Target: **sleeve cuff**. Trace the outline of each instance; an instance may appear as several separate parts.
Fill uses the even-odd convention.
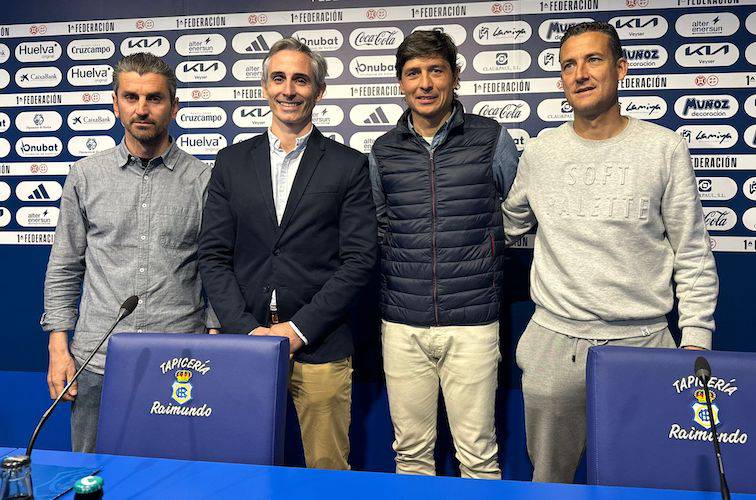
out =
[[[691,346],[705,348],[703,349],[711,350],[712,346],[712,332],[704,328],[696,327],[684,327],[682,330],[681,347]]]
[[[305,345],[308,345],[308,341],[307,339],[302,333],[296,325],[291,321],[289,323],[292,328],[300,339],[302,340]]]

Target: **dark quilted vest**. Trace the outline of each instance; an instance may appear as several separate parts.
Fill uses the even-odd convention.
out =
[[[381,246],[381,316],[389,321],[418,326],[465,325],[487,324],[499,319],[502,253],[504,236],[500,203],[494,184],[492,164],[500,127],[494,120],[465,113],[458,102],[447,138],[431,154],[407,126],[408,111],[403,115],[397,126],[375,142],[372,152],[377,162],[387,205],[388,227]]]

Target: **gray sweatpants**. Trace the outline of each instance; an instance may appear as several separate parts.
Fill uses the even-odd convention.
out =
[[[588,347],[599,345],[618,345],[622,346],[676,348],[675,343],[668,328],[645,336],[613,340],[593,340],[576,338],[544,328],[531,320],[517,345],[516,356],[517,363],[523,372],[522,385],[524,401],[527,447],[533,467],[533,481],[571,483],[586,443],[586,364]]]

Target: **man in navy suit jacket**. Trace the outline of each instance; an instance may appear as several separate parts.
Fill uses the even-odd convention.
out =
[[[296,39],[284,38],[272,47],[263,64],[262,88],[271,108],[272,122],[268,132],[219,151],[208,188],[200,239],[199,266],[208,297],[213,303],[224,333],[285,336],[289,339],[293,358],[290,388],[298,414],[307,467],[348,469],[352,341],[347,310],[360,288],[367,283],[377,259],[377,227],[365,155],[324,137],[311,122],[313,107],[325,92],[326,61]]]

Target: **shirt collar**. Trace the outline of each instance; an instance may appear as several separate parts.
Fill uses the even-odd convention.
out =
[[[433,139],[437,138],[442,139],[448,134],[448,130],[457,112],[457,109],[455,105],[452,112],[442,126],[438,129],[434,135]],[[415,129],[411,119],[411,113],[409,113],[407,117],[407,121],[408,127],[411,132],[424,140],[426,139],[418,133]]]
[[[173,171],[178,159],[178,148],[175,144],[175,142],[169,135],[169,144],[162,154],[150,160],[153,165],[164,164],[169,170]],[[141,159],[131,154],[126,146],[124,137],[116,149],[116,156],[119,167],[123,168],[132,163],[141,163]]]
[[[276,136],[270,127],[268,129],[268,134],[270,145],[271,151],[278,152],[283,152],[280,139]],[[305,135],[296,138],[295,149],[291,152],[299,152],[305,148],[307,141],[312,133],[314,129],[314,124]]]

